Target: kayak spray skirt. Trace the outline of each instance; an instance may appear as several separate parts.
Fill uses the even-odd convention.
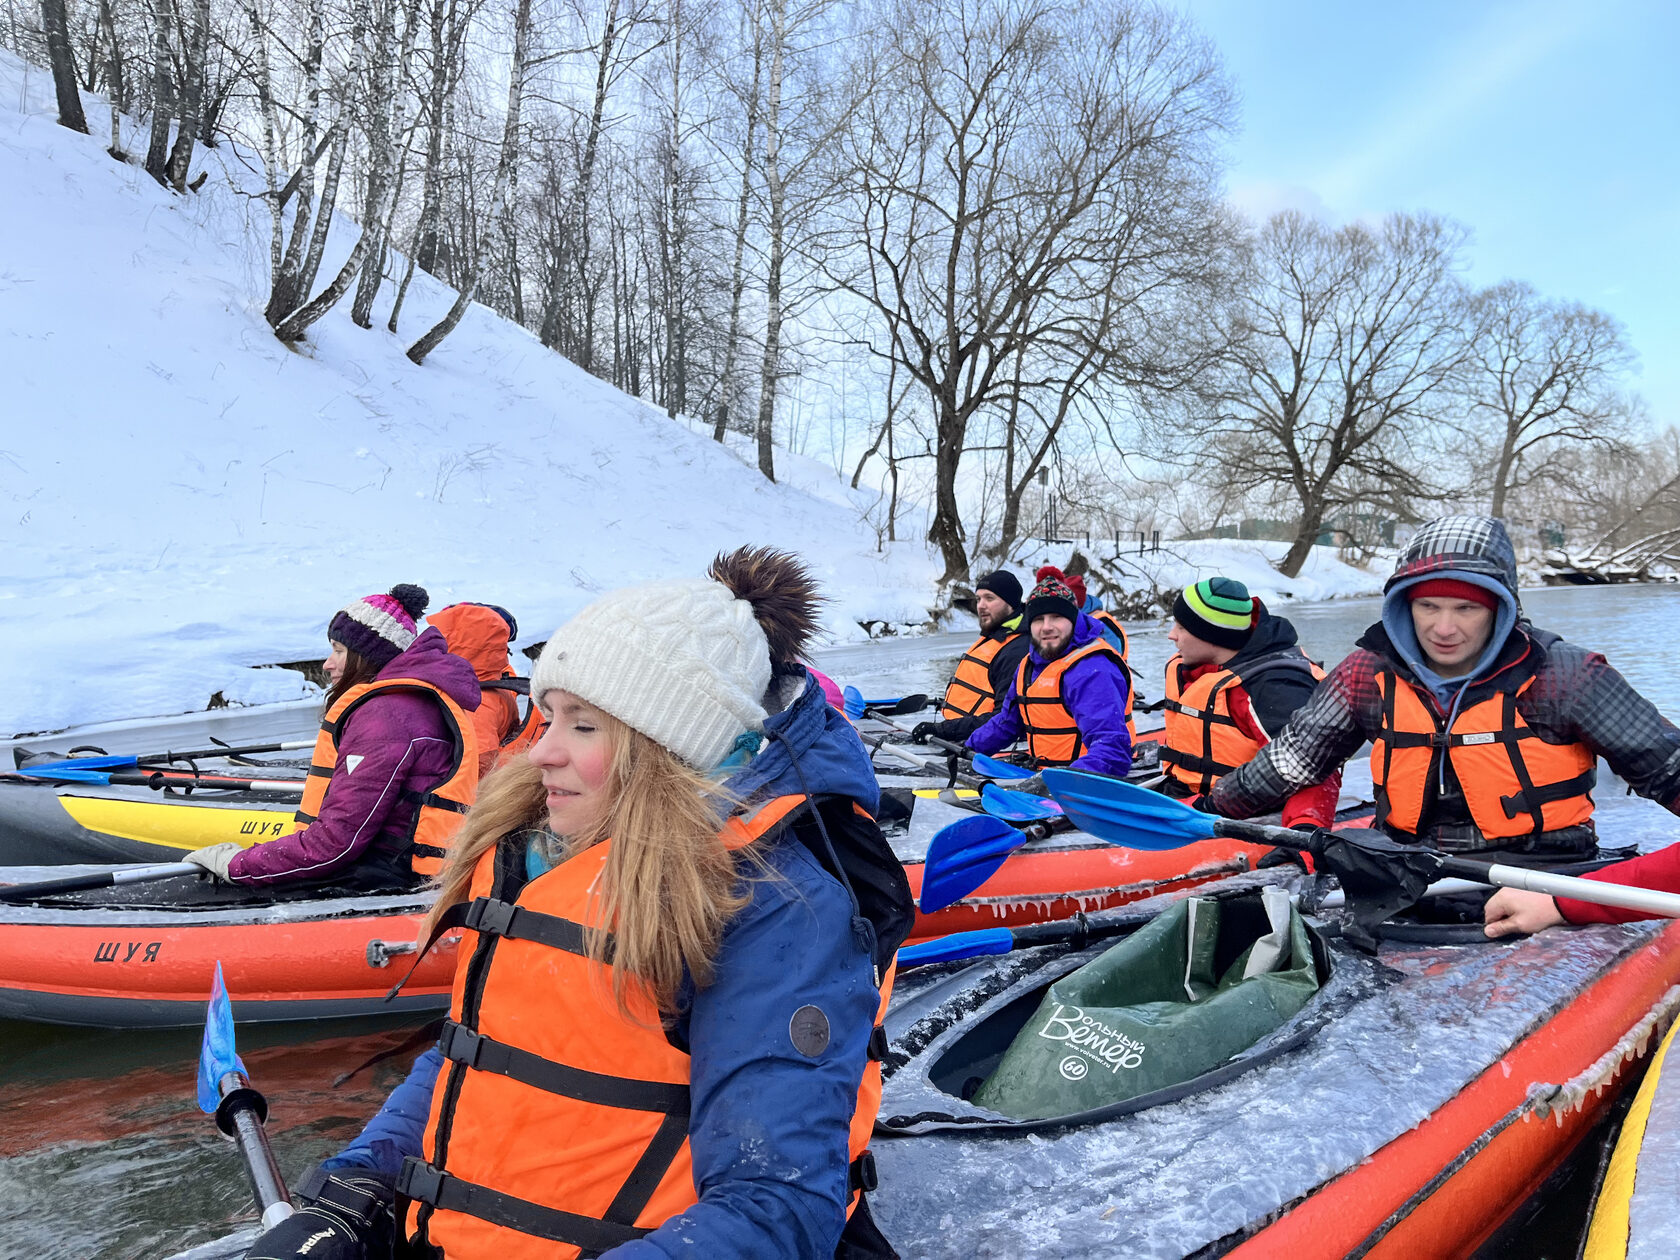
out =
[[[1192,1080],[1255,1044],[1298,1014],[1326,979],[1322,944],[1315,952],[1312,931],[1281,888],[1268,887],[1255,896],[1229,900],[1188,898],[1084,966],[1056,980],[972,1099],[975,1105],[1019,1119],[1040,1120],[1089,1112]]]

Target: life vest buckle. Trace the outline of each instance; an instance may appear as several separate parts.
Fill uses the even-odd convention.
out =
[[[440,1197],[445,1174],[420,1157],[411,1156],[406,1158],[399,1173],[395,1187],[396,1193],[416,1202],[435,1206]]]
[[[514,903],[494,898],[479,898],[468,907],[465,923],[465,927],[490,935],[507,936],[518,908]]]
[[[866,1149],[849,1165],[848,1172],[849,1190],[870,1193],[876,1192],[879,1184],[878,1170],[872,1151]]]
[[[479,1059],[488,1039],[458,1023],[451,1021],[446,1024],[439,1041],[439,1051],[446,1060],[460,1063],[471,1069],[478,1069]]]

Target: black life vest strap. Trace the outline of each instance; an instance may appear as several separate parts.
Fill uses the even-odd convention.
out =
[[[537,1204],[465,1180],[438,1169],[418,1157],[408,1157],[397,1180],[396,1191],[410,1200],[440,1210],[460,1213],[529,1235],[578,1247],[588,1257],[649,1235],[650,1229],[575,1214]]]
[[[686,1085],[646,1081],[603,1075],[566,1065],[479,1034],[452,1020],[446,1021],[437,1045],[443,1057],[479,1071],[501,1075],[541,1091],[600,1106],[678,1116],[685,1134],[690,1108],[690,1091]]]
[[[465,815],[471,807],[467,804],[445,798],[431,791],[423,792],[412,789],[405,789],[399,793],[399,800],[419,806],[426,806]]]
[[[581,957],[589,957],[585,926],[572,920],[535,911],[529,908],[495,898],[479,898],[467,904],[463,926],[484,934],[536,943]],[[608,936],[603,961],[610,964],[614,951],[614,941]]]
[[[1160,746],[1159,760],[1166,764],[1179,766],[1190,772],[1202,775],[1222,776],[1233,772],[1237,767],[1226,765],[1211,758],[1182,752],[1167,746]]]

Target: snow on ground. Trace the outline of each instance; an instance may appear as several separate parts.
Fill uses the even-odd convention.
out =
[[[1393,556],[1377,557],[1365,569],[1343,562],[1334,547],[1314,546],[1299,577],[1286,579],[1275,567],[1289,550],[1289,543],[1223,539],[1163,542],[1158,551],[1116,550],[1106,543],[1088,549],[1081,547],[1099,580],[1087,583],[1091,593],[1113,605],[1117,591],[1129,597],[1132,617],[1146,615],[1145,603],[1153,596],[1155,612],[1169,612],[1174,594],[1193,581],[1220,575],[1239,580],[1269,605],[1378,595],[1393,566]],[[1024,580],[1033,568],[1046,563],[1064,566],[1072,559],[1069,546],[1034,546],[1021,559]]]
[[[446,309],[454,294],[420,275],[407,297],[400,337],[384,331],[395,286],[386,286],[370,332],[350,323],[348,297],[295,352],[275,341],[261,315],[268,275],[266,207],[246,195],[254,179],[230,144],[210,154],[203,193],[179,197],[103,152],[109,136],[82,136],[56,126],[50,75],[0,51],[0,365],[6,421],[0,428],[0,572],[0,733],[202,708],[213,692],[246,704],[296,697],[306,690],[294,671],[249,667],[322,656],[327,618],[350,598],[409,580],[428,587],[434,608],[460,599],[503,603],[520,618],[523,645],[539,640],[599,592],[628,582],[697,574],[716,550],[754,541],[802,552],[833,599],[828,622],[837,639],[860,637],[859,621],[925,621],[940,567],[920,542],[878,547],[859,510],[870,502],[819,465],[778,452],[792,484],[765,483],[749,460],[587,374],[480,306],[420,369],[402,351]],[[357,229],[340,219],[320,275],[323,284],[350,250]],[[96,133],[109,109],[87,97]]]

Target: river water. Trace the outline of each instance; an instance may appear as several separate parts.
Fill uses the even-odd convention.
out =
[[[98,1256],[150,1260],[214,1238],[251,1221],[248,1187],[236,1155],[194,1103],[197,1031],[140,1032],[58,1028],[0,1021],[0,1260]],[[291,1179],[347,1142],[400,1078],[413,1052],[397,1055],[334,1089],[332,1080],[378,1053],[398,1048],[415,1027],[412,1019],[281,1026],[247,1025],[239,1030],[239,1048],[255,1083],[271,1101],[270,1131],[282,1168]],[[1536,624],[1599,650],[1666,714],[1680,715],[1680,673],[1674,669],[1676,636],[1680,634],[1680,586],[1540,589],[1523,593],[1525,610]],[[973,636],[955,633],[848,646],[818,653],[819,667],[872,697],[941,690],[952,662]],[[1308,653],[1329,664],[1341,659],[1378,612],[1378,600],[1354,600],[1282,610],[1295,622]],[[1608,841],[1652,848],[1670,842],[1678,825],[1663,809],[1624,794],[1619,782],[1606,774],[1598,791],[1601,827]],[[1132,659],[1148,698],[1159,697],[1163,665],[1172,652],[1162,623],[1136,623],[1131,629]],[[287,729],[300,721],[290,712],[276,718]]]

